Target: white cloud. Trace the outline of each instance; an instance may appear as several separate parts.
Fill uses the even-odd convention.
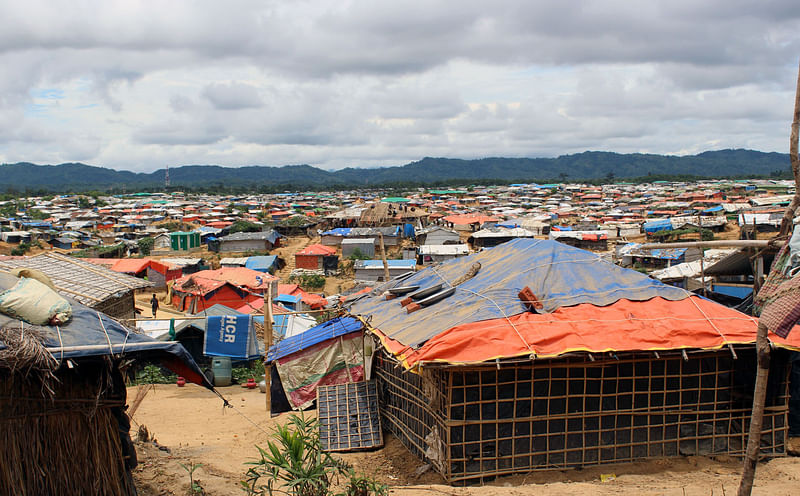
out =
[[[625,152],[685,153],[726,146],[785,152],[800,42],[800,11],[792,1],[706,1],[678,0],[631,3],[619,1],[533,2],[499,0],[491,3],[434,1],[394,2],[372,0],[272,2],[252,1],[175,1],[169,2],[7,2],[0,7],[0,63],[6,69],[0,83],[0,160],[55,163],[78,160],[111,167],[150,171],[168,164],[275,165],[305,163],[325,167],[396,165],[422,157],[549,156],[592,149]]]

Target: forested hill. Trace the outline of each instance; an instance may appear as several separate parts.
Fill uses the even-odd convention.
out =
[[[450,181],[473,181],[490,180],[516,182],[640,177],[650,175],[688,175],[720,178],[753,175],[775,175],[789,171],[789,154],[771,153],[740,149],[711,151],[689,156],[675,156],[648,154],[621,154],[610,152],[586,152],[554,158],[493,158],[475,159],[427,158],[401,166],[374,168],[351,168],[329,171],[307,165],[224,167],[212,165],[191,165],[169,168],[172,187],[215,190],[214,188],[249,188],[283,186],[296,188],[357,187],[397,184],[441,184]],[[50,190],[55,192],[124,189],[129,191],[164,188],[164,168],[151,173],[137,173],[75,163],[52,165],[39,165],[28,163],[0,164],[0,191]]]

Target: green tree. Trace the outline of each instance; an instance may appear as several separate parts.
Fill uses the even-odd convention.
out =
[[[247,221],[241,220],[236,220],[231,226],[229,231],[232,235],[232,233],[243,232],[259,232],[262,230],[262,226]]]
[[[146,256],[150,255],[154,244],[154,237],[147,236],[147,237],[142,238],[137,241],[138,248],[141,255]]]

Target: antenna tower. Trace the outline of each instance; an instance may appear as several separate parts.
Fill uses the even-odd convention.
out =
[[[165,188],[168,189],[170,185],[169,171],[169,167],[170,166],[166,165],[165,176]]]

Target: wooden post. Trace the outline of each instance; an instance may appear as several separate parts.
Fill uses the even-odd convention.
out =
[[[753,399],[753,408],[751,416],[743,473],[738,492],[738,496],[749,496],[752,489],[761,443],[764,407],[770,363],[770,350],[767,327],[763,323],[759,323],[757,331],[757,374]]]
[[[386,256],[385,250],[384,239],[383,234],[379,232],[380,249],[381,257],[383,263],[384,273],[384,282],[388,282],[390,278],[390,274],[388,266],[388,262]]]
[[[707,291],[705,278],[704,265],[704,254],[702,248],[701,250],[700,266],[701,272],[701,282],[703,289],[703,296],[707,298]]]
[[[766,389],[770,362],[770,351],[767,326],[760,322],[757,331],[757,374],[754,393],[750,427],[742,477],[738,491],[738,496],[750,496],[752,489],[760,447],[762,422],[765,404]],[[800,203],[800,156],[798,156],[798,132],[800,128],[800,69],[799,67],[794,108],[794,112],[790,135],[790,155],[791,167],[795,183],[795,194],[790,204],[785,210],[780,229],[779,236],[786,236],[791,232],[796,209]]]
[[[271,415],[271,371],[272,365],[266,361],[270,349],[273,343],[272,307],[272,284],[270,284],[264,296],[264,305],[263,309],[264,325],[265,362],[264,364],[265,372],[265,379],[266,389],[265,393],[266,409]]]

